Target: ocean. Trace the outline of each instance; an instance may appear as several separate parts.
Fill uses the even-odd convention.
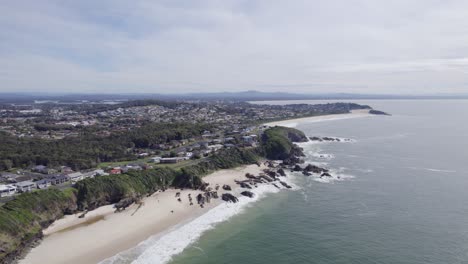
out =
[[[329,136],[353,139],[351,142],[317,143],[301,143],[307,155],[306,162],[321,165],[331,169],[335,177],[327,180],[290,173],[287,180],[294,185],[294,189],[279,191],[269,187],[257,191],[259,198],[255,201],[244,201],[237,205],[227,205],[160,237],[150,239],[143,243],[122,261],[115,260],[111,263],[164,263],[179,264],[296,263],[343,264],[356,263],[363,264],[426,263],[468,263],[468,100],[360,100],[354,102],[369,105],[376,109],[388,112],[393,116],[378,116],[311,123],[300,123],[295,127],[305,132],[307,136]],[[302,101],[306,103],[321,103],[316,101]],[[281,104],[290,103],[284,101],[271,103]]]

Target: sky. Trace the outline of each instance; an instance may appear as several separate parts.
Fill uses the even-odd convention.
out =
[[[434,0],[290,0],[286,1],[268,0],[130,0],[126,1],[118,0],[4,0],[0,5],[0,92],[91,93],[170,93],[240,91],[249,90],[312,93],[432,94],[437,93],[468,93],[468,1]]]

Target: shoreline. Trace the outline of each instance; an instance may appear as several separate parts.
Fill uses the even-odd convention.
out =
[[[265,123],[262,125],[271,126],[275,126],[296,127],[300,123],[308,123],[328,121],[347,119],[374,116],[369,113],[370,109],[361,109],[359,110],[353,110],[349,113],[338,114],[326,115],[313,116],[309,117],[304,117],[292,119],[277,121]]]
[[[221,199],[213,200],[202,209],[194,200],[194,205],[190,206],[187,197],[190,192],[193,198],[202,191],[196,190],[182,190],[170,189],[163,192],[158,192],[143,199],[143,206],[133,204],[124,211],[119,213],[114,213],[113,205],[103,206],[87,213],[84,218],[78,218],[82,213],[66,216],[56,221],[43,231],[44,237],[40,244],[29,251],[24,258],[18,261],[19,264],[48,263],[92,263],[107,262],[113,257],[119,254],[135,248],[150,238],[162,236],[204,215],[209,211],[224,203]],[[233,187],[233,193],[235,193],[236,180],[245,180],[245,173],[258,175],[266,166],[258,166],[254,164],[230,169],[218,170],[202,178],[213,187],[217,184],[222,185],[227,184]],[[350,113],[308,117],[265,123],[266,126],[276,126],[295,127],[299,123],[318,122],[372,116],[367,108],[363,110],[354,110]],[[182,202],[177,201],[175,194],[179,191]],[[56,248],[60,248],[60,253],[52,255],[51,252],[57,252]]]
[[[133,204],[124,211],[119,213],[114,213],[113,205],[103,206],[87,213],[85,218],[77,218],[81,214],[68,215],[56,221],[44,231],[44,238],[39,245],[31,249],[24,258],[17,262],[21,264],[47,263],[52,264],[57,263],[96,263],[112,257],[117,254],[135,247],[139,244],[151,237],[161,235],[173,229],[182,224],[187,223],[223,203],[222,199],[213,200],[202,208],[195,202],[191,207],[187,198],[189,193],[194,197],[202,191],[195,190],[182,190],[170,189],[163,192],[158,192],[149,197],[143,199],[143,207]],[[258,166],[254,164],[231,169],[216,171],[202,178],[212,186],[227,184],[236,187],[235,180],[245,179],[245,174],[249,173],[258,175],[265,166]],[[180,192],[181,203],[175,197],[176,192]],[[60,248],[59,253],[56,248]]]

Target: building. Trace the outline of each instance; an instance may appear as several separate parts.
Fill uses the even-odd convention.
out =
[[[209,145],[208,148],[213,151],[216,151],[224,147],[222,146],[224,145],[219,144],[215,144],[213,145]]]
[[[48,174],[48,171],[47,166],[42,165],[38,165],[36,166],[31,170],[33,171],[45,174]]]
[[[142,170],[143,169],[140,165],[136,164],[127,164],[127,165],[120,167],[122,173],[126,173],[131,170],[138,171]]]
[[[171,157],[169,158],[162,158],[160,161],[160,163],[170,164],[171,163],[178,163],[187,159],[184,157]]]
[[[76,173],[72,173],[68,174],[68,176],[72,182],[73,183],[75,183],[79,181],[84,179],[84,175],[80,172],[74,172]]]
[[[72,168],[67,166],[62,166],[61,168],[61,172],[66,174],[71,173],[73,172]]]
[[[21,176],[17,174],[9,173],[6,172],[1,174],[1,179],[4,181],[8,181],[12,182],[16,181],[17,178]]]
[[[40,189],[45,189],[51,186],[52,184],[52,180],[50,179],[43,179],[35,182],[37,188]]]
[[[29,192],[36,188],[36,184],[34,182],[30,181],[23,181],[15,184],[16,186],[18,191],[23,192]]]
[[[161,157],[157,156],[150,158],[149,162],[158,163],[160,163]]]
[[[0,197],[6,197],[14,195],[17,191],[17,187],[13,185],[0,185]]]
[[[243,136],[242,138],[244,142],[249,143],[251,143],[253,140],[254,139],[250,136]]]
[[[95,177],[96,176],[99,176],[110,175],[103,170],[103,169],[97,169],[93,171]]]
[[[44,174],[52,174],[57,173],[57,170],[49,168],[46,166],[42,165],[38,165],[33,168],[32,167],[32,171]]]
[[[52,186],[53,185],[57,185],[65,183],[69,181],[70,179],[67,175],[61,174],[57,175],[56,175],[50,178]]]
[[[122,172],[122,171],[120,167],[114,167],[116,168],[112,168],[109,172],[109,174],[114,175],[123,173]]]

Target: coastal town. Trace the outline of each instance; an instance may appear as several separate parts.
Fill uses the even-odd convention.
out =
[[[77,102],[71,103],[49,102],[33,102],[29,104],[1,104],[0,109],[0,136],[5,137],[13,137],[18,140],[40,140],[46,142],[54,142],[79,137],[86,131],[92,131],[93,135],[100,137],[110,137],[116,134],[128,133],[149,124],[181,123],[188,124],[209,124],[210,130],[204,130],[192,135],[175,137],[171,139],[158,141],[159,144],[141,144],[128,148],[126,157],[82,167],[69,164],[59,164],[47,160],[43,162],[31,160],[19,166],[4,152],[0,160],[0,201],[8,201],[17,194],[52,187],[67,188],[81,180],[97,176],[122,174],[131,171],[139,171],[166,166],[176,168],[196,164],[205,158],[222,149],[257,147],[259,137],[266,126],[260,125],[266,121],[332,114],[346,113],[355,109],[367,109],[367,106],[343,103],[311,105],[305,104],[283,105],[274,105],[252,104],[244,102],[183,102],[148,100],[142,101],[108,102]],[[65,151],[78,151],[71,148]]]

